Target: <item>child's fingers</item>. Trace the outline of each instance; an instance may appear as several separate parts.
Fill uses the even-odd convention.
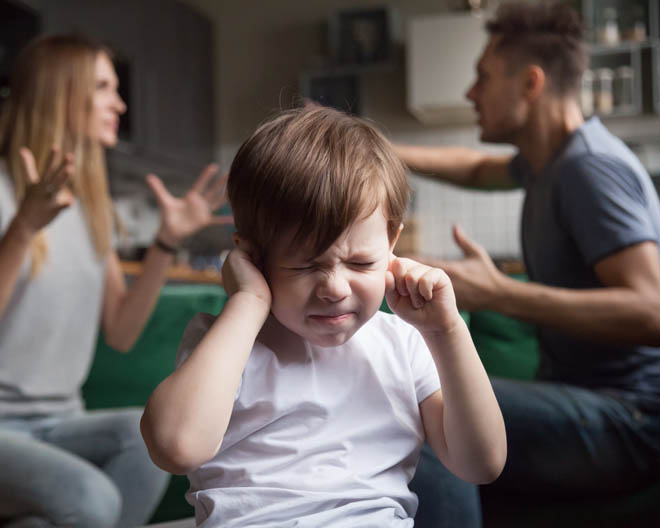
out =
[[[394,277],[392,273],[388,270],[385,275],[385,283],[386,287],[385,292],[385,297],[388,304],[391,309],[396,306],[400,297],[397,291]]]
[[[409,297],[413,307],[417,309],[423,307],[425,303],[433,299],[434,291],[441,289],[450,283],[448,275],[442,270],[438,268],[433,268],[417,262],[413,260],[404,258],[397,258],[390,262],[390,272],[394,283],[394,287],[399,295]]]
[[[423,307],[426,301],[420,291],[420,282],[429,268],[423,265],[417,265],[409,268],[405,275],[405,282],[408,293],[409,294],[412,306],[417,309]]]
[[[385,275],[386,293],[386,294],[390,292],[395,292],[396,290],[394,277],[391,271],[387,270]]]
[[[425,302],[419,291],[418,282],[428,267],[410,259],[404,258],[397,258],[390,262],[390,272],[392,273],[397,291],[400,296],[410,297],[410,302],[414,308],[420,308]]]
[[[408,259],[396,258],[390,261],[389,271],[393,275],[394,283],[397,293],[401,296],[407,296],[408,292],[407,287],[405,283],[405,276],[408,267],[407,263]]]
[[[420,279],[419,284],[419,289],[420,293],[425,300],[428,301],[432,300],[434,290],[441,289],[450,282],[446,273],[438,268],[429,268]]]

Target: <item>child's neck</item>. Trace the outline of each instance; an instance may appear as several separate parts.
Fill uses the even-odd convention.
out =
[[[300,336],[290,330],[279,322],[271,313],[268,317],[257,337],[257,341],[273,351],[281,361],[304,361],[307,356],[308,343]]]

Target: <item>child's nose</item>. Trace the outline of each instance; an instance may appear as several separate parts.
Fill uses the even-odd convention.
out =
[[[331,302],[337,302],[349,296],[351,292],[350,284],[346,277],[340,272],[335,271],[331,272],[325,273],[317,288],[317,294],[319,298]]]

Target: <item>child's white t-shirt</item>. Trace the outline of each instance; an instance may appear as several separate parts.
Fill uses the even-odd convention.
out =
[[[424,436],[419,403],[440,388],[438,373],[430,353],[419,332],[396,316],[378,312],[346,343],[338,347],[322,348],[305,342],[302,349],[281,357],[257,341],[246,364],[227,431],[220,449],[216,456],[188,475],[191,486],[186,498],[194,506],[198,527],[338,527],[412,527],[418,499],[407,487],[414,473]],[[199,314],[188,325],[180,346],[177,366],[185,360],[215,320],[210,314]]]

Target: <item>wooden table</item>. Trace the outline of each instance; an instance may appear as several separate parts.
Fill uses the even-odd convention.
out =
[[[209,283],[222,285],[222,279],[221,274],[218,270],[212,269],[200,270],[196,270],[186,265],[173,265],[168,268],[167,277],[168,280],[201,283]],[[132,276],[139,275],[142,271],[142,263],[138,261],[129,261],[121,260],[121,268],[124,274]]]

